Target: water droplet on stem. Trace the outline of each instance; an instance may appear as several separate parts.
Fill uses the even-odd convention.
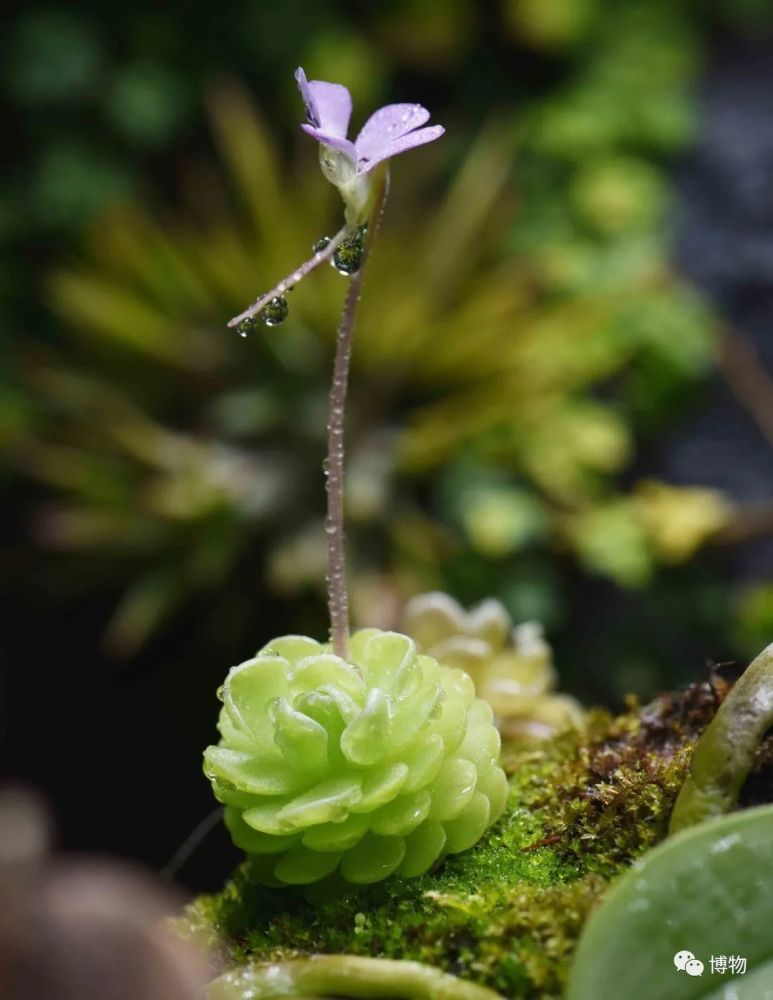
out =
[[[261,313],[261,317],[266,326],[274,327],[284,322],[288,315],[289,309],[285,296],[279,295],[269,301]]]
[[[254,317],[250,317],[241,321],[236,327],[236,331],[240,337],[245,338],[255,331],[256,321]]]
[[[345,276],[350,276],[354,274],[360,269],[364,256],[364,228],[359,230],[351,237],[343,241],[334,253],[331,264],[339,273]]]

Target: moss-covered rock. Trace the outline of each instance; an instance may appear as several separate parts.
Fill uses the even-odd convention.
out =
[[[510,777],[510,796],[504,815],[472,850],[445,860],[435,871],[416,879],[395,879],[358,891],[342,886],[340,896],[316,899],[300,892],[274,891],[259,884],[247,862],[220,894],[198,899],[186,914],[187,929],[217,938],[228,962],[279,960],[305,954],[336,953],[418,960],[517,998],[561,996],[579,931],[612,878],[665,835],[674,800],[686,774],[695,740],[713,716],[723,691],[720,684],[707,682],[658,699],[642,709],[634,705],[617,719],[600,712],[589,715],[587,736],[568,735],[536,750],[505,749],[504,762]]]

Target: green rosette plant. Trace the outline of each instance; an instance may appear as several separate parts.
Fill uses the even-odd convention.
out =
[[[415,641],[398,633],[366,628],[350,637],[344,535],[344,429],[352,339],[365,262],[378,229],[389,187],[389,159],[442,136],[443,126],[424,126],[430,113],[417,103],[382,107],[370,117],[353,143],[346,138],[351,112],[350,93],[339,84],[307,80],[302,68],[295,73],[308,117],[302,128],[319,142],[321,171],[342,193],[346,223],[335,237],[317,242],[313,256],[228,323],[245,337],[259,320],[275,325],[265,309],[274,308],[297,283],[327,259],[350,278],[337,337],[329,404],[326,466],[329,645],[298,635],[275,639],[254,657],[231,670],[221,690],[220,745],[205,750],[205,771],[225,808],[225,820],[235,843],[253,857],[254,876],[270,885],[308,885],[334,875],[354,884],[375,883],[395,873],[409,877],[423,874],[444,855],[461,852],[474,845],[504,810],[509,785],[497,761],[501,742],[489,704],[475,698],[475,686],[468,673],[418,652]],[[346,245],[357,253],[336,262],[336,251]]]
[[[442,857],[470,848],[502,813],[507,797],[507,781],[498,761],[500,742],[489,705],[475,697],[474,685],[465,671],[440,665],[434,658],[418,654],[413,640],[397,633],[365,628],[351,636],[348,661],[308,637],[288,636],[273,640],[253,658],[231,670],[221,690],[220,745],[205,750],[205,768],[217,797],[225,806],[225,821],[236,845],[255,857],[256,874],[269,885],[310,884],[337,872],[346,880],[358,884],[374,883],[394,873],[409,877],[423,874]]]

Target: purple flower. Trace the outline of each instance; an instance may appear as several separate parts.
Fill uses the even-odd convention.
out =
[[[431,115],[420,104],[392,104],[380,108],[367,120],[354,142],[348,140],[347,135],[352,106],[351,96],[347,88],[339,84],[320,81],[307,81],[303,68],[298,68],[295,75],[306,108],[308,124],[302,124],[301,128],[323,145],[340,153],[346,162],[338,165],[349,175],[345,180],[367,174],[375,165],[412,148],[431,142],[443,135],[445,129],[438,125],[422,128]],[[336,183],[340,182],[326,172],[329,179]]]

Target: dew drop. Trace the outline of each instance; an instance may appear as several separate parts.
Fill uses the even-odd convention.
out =
[[[349,276],[354,274],[360,269],[364,256],[364,238],[367,226],[362,226],[352,236],[344,240],[337,249],[331,261],[331,265],[342,275]]]
[[[255,331],[256,321],[254,317],[250,317],[241,321],[236,327],[236,331],[240,337],[245,338]]]
[[[331,238],[328,236],[324,236],[319,239],[314,243],[312,248],[315,253],[320,253],[324,251],[331,241]]]
[[[266,326],[272,327],[280,325],[287,317],[289,310],[287,300],[281,295],[279,295],[269,301],[261,313],[261,317]]]

